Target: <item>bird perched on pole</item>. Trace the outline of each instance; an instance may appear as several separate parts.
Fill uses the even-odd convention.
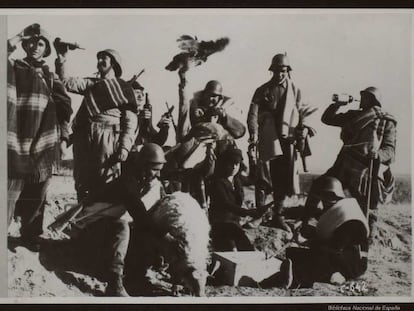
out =
[[[210,55],[223,50],[228,44],[230,40],[226,37],[215,40],[207,41],[199,41],[196,36],[183,35],[177,39],[178,46],[183,52],[180,53],[174,56],[172,60],[165,68],[170,71],[175,71],[191,64],[194,66],[198,66],[205,62]]]

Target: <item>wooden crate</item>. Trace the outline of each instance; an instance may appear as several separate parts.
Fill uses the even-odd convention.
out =
[[[213,263],[217,262],[221,263],[214,276],[219,279],[222,284],[234,286],[251,286],[276,273],[280,270],[280,266],[282,261],[274,257],[267,259],[265,253],[257,251],[242,251],[238,252],[214,252],[212,257]]]

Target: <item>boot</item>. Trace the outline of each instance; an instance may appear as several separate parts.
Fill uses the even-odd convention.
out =
[[[291,259],[287,259],[282,262],[282,263],[280,267],[280,271],[273,275],[263,280],[258,284],[260,288],[268,289],[269,288],[276,287],[281,288],[288,289],[292,286],[293,280],[293,268]]]
[[[38,252],[40,251],[41,243],[41,238],[37,236],[26,235],[22,235],[20,239],[21,241],[21,245],[29,250],[33,252]]]
[[[123,279],[121,275],[116,275],[108,281],[108,284],[106,288],[105,293],[106,296],[119,297],[129,297],[129,296],[123,284]]]

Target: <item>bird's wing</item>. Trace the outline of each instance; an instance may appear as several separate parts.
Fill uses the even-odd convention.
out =
[[[199,54],[206,57],[214,53],[221,51],[227,46],[229,42],[229,38],[220,38],[220,39],[213,41],[200,41],[198,50]]]

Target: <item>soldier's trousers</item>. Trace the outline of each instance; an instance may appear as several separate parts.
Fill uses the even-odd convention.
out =
[[[130,230],[129,223],[124,220],[107,217],[99,220],[87,227],[82,236],[81,241],[85,250],[88,260],[93,262],[97,266],[103,270],[102,273],[104,279],[109,280],[115,275],[119,276],[123,276],[124,272],[125,258],[127,253],[130,236]]]
[[[298,177],[295,167],[295,160],[292,147],[290,143],[286,140],[280,140],[283,154],[270,161],[270,173],[272,181],[273,194],[275,203],[276,210],[282,208],[282,205],[285,198],[298,192]]]
[[[9,226],[14,215],[21,217],[21,236],[24,238],[30,238],[42,234],[43,217],[44,205],[46,197],[46,193],[51,179],[38,183],[29,183],[19,179],[8,179],[8,224]]]
[[[120,125],[109,122],[93,122],[88,125],[83,126],[74,130],[73,141],[74,172],[75,187],[78,197],[78,201],[81,201],[87,194],[91,190],[120,176],[120,163],[114,163],[113,154],[117,149],[120,130]]]
[[[357,245],[351,245],[336,253],[327,251],[323,249],[315,248],[306,249],[293,247],[286,250],[286,257],[292,260],[293,266],[293,273],[294,283],[293,287],[312,287],[314,282],[325,282],[329,283],[333,273],[340,272],[347,280],[358,277],[366,271],[367,267],[367,257],[362,257]]]

